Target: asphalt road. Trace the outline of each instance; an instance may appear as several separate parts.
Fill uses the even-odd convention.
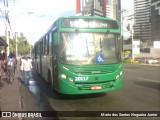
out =
[[[122,90],[111,92],[99,94],[83,95],[72,95],[68,96],[64,95],[60,95],[50,89],[47,83],[42,80],[35,72],[33,75],[34,80],[35,78],[36,84],[36,94],[32,91],[35,94],[36,98],[41,110],[54,111],[160,111],[160,67],[154,66],[136,65],[126,64],[124,65],[123,66],[123,75],[124,79],[123,86]]]

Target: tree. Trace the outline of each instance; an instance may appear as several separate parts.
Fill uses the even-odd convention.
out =
[[[24,37],[18,37],[17,39],[17,43],[18,47],[17,45],[18,51],[19,56],[20,55],[24,55],[25,53],[29,53],[30,51],[30,45],[26,38]]]
[[[27,37],[17,37],[17,41],[18,55],[24,55],[26,53],[30,53],[30,49],[34,47],[33,46],[29,44],[29,43],[26,38]],[[10,52],[16,53],[16,39],[15,38],[11,39],[10,37],[9,42],[9,46]],[[6,41],[6,37],[5,36],[1,37]]]

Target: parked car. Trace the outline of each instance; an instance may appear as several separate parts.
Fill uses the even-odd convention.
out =
[[[146,58],[144,57],[140,58],[139,59],[140,64],[141,63],[145,63],[146,62]]]
[[[159,62],[159,61],[153,58],[149,58],[149,60],[148,58],[146,62],[149,64],[158,64]]]

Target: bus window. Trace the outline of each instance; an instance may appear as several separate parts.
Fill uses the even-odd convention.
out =
[[[42,56],[44,53],[44,43],[42,42],[44,42],[42,37],[41,44],[41,52]]]
[[[41,55],[39,54],[40,52],[40,44],[37,44],[37,55]]]
[[[54,32],[53,36],[54,34],[53,38],[54,36],[53,43],[55,45],[59,44],[58,43],[57,39],[59,38],[57,38],[58,36],[56,32]]]
[[[49,48],[48,51],[49,49],[49,54],[51,54],[52,42],[52,32],[50,32],[49,35]]]
[[[48,33],[46,36],[46,43],[45,41],[46,45],[46,53],[45,51],[46,55],[49,54],[49,44]]]
[[[43,55],[45,55],[45,38],[43,38]]]

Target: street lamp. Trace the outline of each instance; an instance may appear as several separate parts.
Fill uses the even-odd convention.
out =
[[[121,16],[121,34],[123,37],[123,13],[127,10],[122,10],[121,12],[120,10]]]
[[[121,20],[120,24],[121,28],[121,35],[122,45],[122,49],[123,55],[122,55],[124,58],[124,50],[123,46],[124,42],[123,35],[124,34],[123,31],[123,13],[127,10],[121,10],[123,11],[119,11],[121,16]]]

